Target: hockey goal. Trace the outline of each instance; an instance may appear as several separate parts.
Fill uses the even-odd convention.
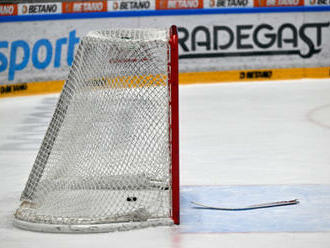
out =
[[[172,26],[169,30],[143,29],[123,29],[92,32],[82,38],[67,80],[60,96],[53,116],[46,133],[21,198],[21,204],[15,214],[14,225],[24,229],[48,232],[105,232],[161,225],[179,224],[179,183],[178,108],[178,52],[176,27]]]

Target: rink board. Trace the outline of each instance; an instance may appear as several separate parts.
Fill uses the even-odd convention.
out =
[[[279,185],[255,186],[247,185],[245,186],[186,186],[181,188],[181,216],[182,232],[187,233],[214,233],[279,232],[326,232],[330,231],[330,185]],[[296,205],[250,210],[238,211],[227,211],[197,208],[190,201],[194,201],[213,206],[230,207],[243,207],[249,205],[277,201],[290,200],[298,199],[300,203]]]
[[[204,83],[241,82],[262,81],[279,80],[309,78],[327,78],[330,74],[330,67],[323,67],[319,68],[285,68],[275,69],[253,70],[240,70],[224,71],[179,73],[179,84],[197,84]],[[25,96],[41,94],[57,93],[61,91],[65,82],[64,80],[52,80],[54,81],[35,82],[23,83],[0,85],[0,97],[6,97]]]
[[[49,81],[53,82],[49,89],[40,84],[36,91],[43,93],[51,92],[58,87],[57,83],[66,79],[81,37],[85,36],[90,30],[116,28],[167,28],[174,24],[178,26],[179,46],[179,67],[181,83],[206,83],[210,82],[293,79],[302,78],[329,78],[330,31],[329,6],[258,7],[253,5],[251,1],[247,1],[248,5],[244,7],[217,8],[193,9],[156,10],[78,13],[57,13],[40,15],[0,16],[0,29],[2,33],[0,40],[0,96],[31,95],[38,81],[49,85]]]

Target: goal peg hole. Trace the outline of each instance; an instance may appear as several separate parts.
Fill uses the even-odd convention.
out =
[[[130,202],[132,201],[136,202],[134,201],[137,201],[137,197],[133,196],[128,196],[126,200]]]

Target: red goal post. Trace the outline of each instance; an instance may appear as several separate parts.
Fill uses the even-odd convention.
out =
[[[169,80],[171,99],[170,105],[171,107],[171,125],[170,123],[171,131],[171,143],[172,165],[172,217],[175,224],[180,224],[180,204],[179,173],[179,104],[178,100],[179,96],[178,89],[178,41],[177,26],[171,26],[170,31],[170,57]]]

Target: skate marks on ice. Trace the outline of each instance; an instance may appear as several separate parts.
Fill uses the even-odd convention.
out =
[[[319,106],[315,108],[314,108],[308,112],[306,116],[308,121],[309,121],[317,125],[326,129],[330,129],[330,123],[328,118],[326,117],[330,116],[330,104],[327,104]]]

